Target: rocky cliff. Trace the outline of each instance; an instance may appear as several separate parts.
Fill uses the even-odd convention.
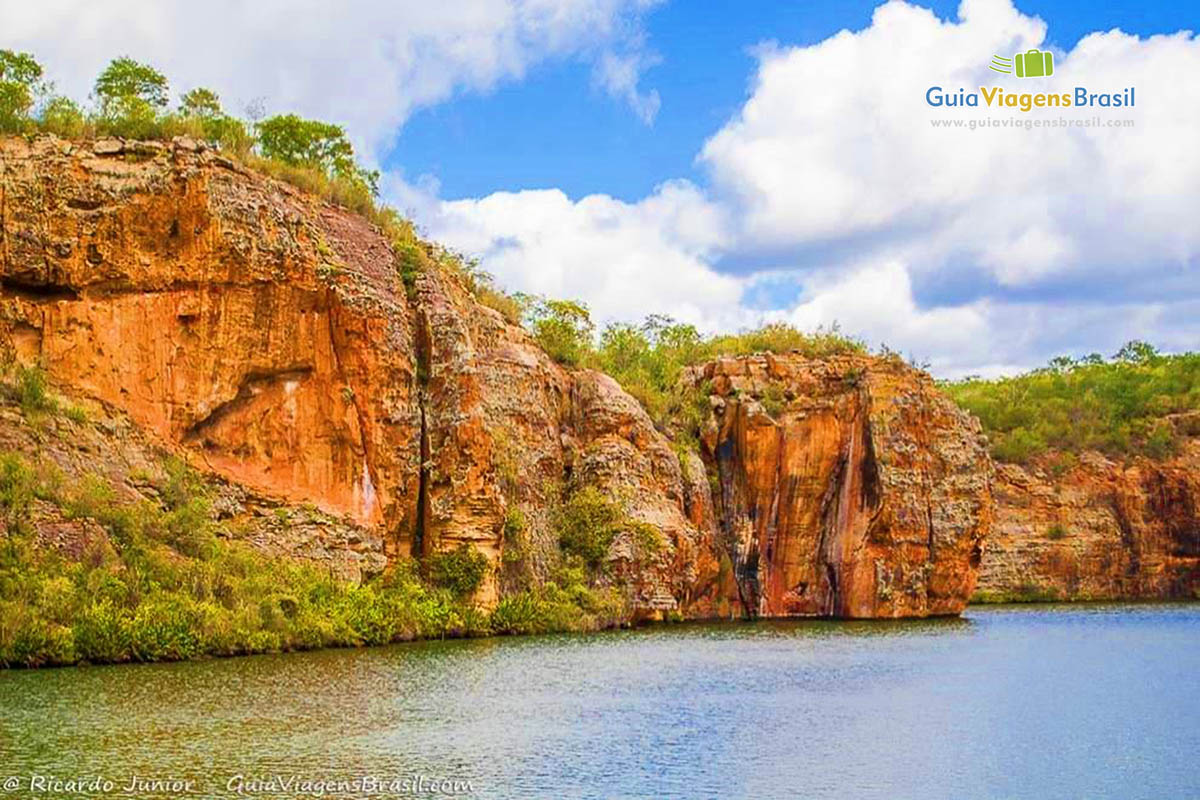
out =
[[[399,254],[368,221],[251,171],[184,139],[168,144],[105,142],[87,145],[42,138],[0,142],[0,346],[6,361],[41,367],[54,383],[128,420],[147,445],[177,454],[228,485],[263,532],[250,539],[297,557],[328,559],[347,575],[368,575],[403,557],[420,559],[465,545],[487,556],[489,569],[476,598],[484,606],[522,585],[547,581],[560,558],[556,516],[564,498],[591,487],[620,506],[623,520],[601,580],[619,586],[637,614],[911,616],[959,613],[972,591],[983,540],[993,517],[990,466],[975,422],[939,395],[928,377],[892,360],[860,357],[814,361],[795,355],[727,358],[694,370],[688,378],[712,408],[699,453],[671,441],[609,376],[555,364],[522,328],[480,304],[458,279],[420,254]],[[253,509],[314,507],[301,523]],[[402,258],[416,258],[419,269],[400,270]],[[108,448],[93,447],[93,459],[109,459]]]
[[[1084,453],[1071,468],[1055,470],[1048,464],[1029,466],[1003,465],[998,468],[995,486],[998,514],[985,550],[979,580],[979,600],[1072,600],[1196,598],[1200,579],[1200,439],[1191,438],[1179,455],[1161,464],[1141,457],[1125,464],[1094,453]]]
[[[732,555],[741,605],[765,616],[811,614],[850,617],[892,617],[958,614],[972,591],[984,540],[992,518],[991,467],[978,423],[941,395],[928,377],[897,361],[850,355],[814,361],[793,355],[724,359],[706,366],[694,376],[712,388],[713,420],[704,437],[704,450],[718,477],[716,504],[726,550]]]

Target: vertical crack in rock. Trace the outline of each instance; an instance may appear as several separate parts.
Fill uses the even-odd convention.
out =
[[[422,560],[427,554],[431,543],[427,541],[428,519],[429,514],[430,442],[427,419],[428,415],[430,372],[432,362],[430,321],[420,306],[419,294],[413,305],[415,372],[417,401],[419,417],[419,446],[418,489],[412,535],[411,556]]]
[[[760,589],[765,585],[770,587],[776,578],[775,573],[775,561],[778,555],[780,503],[785,463],[785,443],[783,426],[776,421],[776,459],[771,501],[765,526],[765,562],[760,559],[758,566],[759,574],[757,584],[759,595],[756,599],[756,612],[760,614],[766,611],[766,595]]]
[[[1139,543],[1127,510],[1117,491],[1113,489],[1110,495],[1110,503],[1122,542],[1129,555],[1127,574],[1131,577],[1136,576],[1140,570],[1140,552]]]
[[[840,558],[842,527],[842,507],[845,494],[843,487],[851,470],[852,436],[839,455],[822,499],[817,556],[826,585],[825,599],[821,613],[826,616],[835,616],[838,606],[839,585],[837,567]]]

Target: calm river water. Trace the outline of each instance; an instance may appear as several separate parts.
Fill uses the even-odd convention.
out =
[[[0,797],[121,796],[135,778],[192,780],[190,797],[262,797],[355,796],[386,780],[375,797],[412,797],[412,783],[474,797],[1024,798],[1200,798],[1200,605],[1099,605],[973,608],[961,619],[923,622],[806,622],[672,626],[606,634],[421,643],[358,651],[331,651],[176,664],[0,672]],[[177,787],[141,783],[137,796],[175,796]],[[80,790],[65,781],[111,781]]]

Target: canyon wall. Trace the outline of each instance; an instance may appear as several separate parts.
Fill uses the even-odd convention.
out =
[[[1047,466],[1000,465],[996,482],[997,517],[986,546],[979,578],[979,600],[1075,600],[1196,598],[1200,583],[1200,439],[1190,438],[1177,456],[1160,464],[1141,457],[1125,464],[1092,452],[1081,455],[1074,465],[1057,473]]]
[[[311,502],[324,511],[385,530],[394,544],[411,535],[417,480],[419,428],[411,315],[392,265],[391,251],[365,220],[322,204],[186,142],[172,147],[147,143],[96,150],[43,137],[30,144],[20,139],[2,140],[3,174],[0,201],[0,343],[11,358],[43,367],[52,379],[127,412],[135,423],[186,452],[198,464],[257,491],[295,502]]]
[[[657,428],[643,408],[608,375],[556,364],[523,328],[478,301],[454,273],[434,264],[427,250],[399,254],[369,221],[247,169],[191,141],[71,143],[45,137],[0,141],[0,358],[39,367],[63,390],[89,398],[135,446],[175,453],[221,481],[248,540],[271,552],[324,561],[349,579],[371,576],[398,559],[427,557],[465,544],[486,556],[491,567],[476,599],[482,604],[551,578],[560,559],[556,518],[564,499],[590,486],[620,506],[626,522],[610,549],[603,581],[621,587],[635,616],[809,615],[891,617],[957,614],[977,587],[985,597],[1041,585],[1068,597],[1184,595],[1196,582],[1195,451],[1166,465],[1081,463],[1063,478],[991,463],[977,422],[940,394],[928,376],[895,359],[863,356],[744,355],[692,368],[684,380],[708,412],[697,449]],[[113,446],[62,453],[75,475],[122,460]],[[649,529],[660,545],[647,550],[638,534]],[[14,434],[0,442],[12,450],[24,440]]]
[[[993,512],[990,489],[991,467],[978,423],[938,392],[929,378],[899,361],[863,356],[838,356],[817,360],[794,355],[764,355],[717,360],[693,375],[712,393],[713,420],[704,436],[705,455],[715,466],[719,488],[716,504],[727,551],[732,555],[741,604],[752,613],[768,616],[827,615],[846,617],[895,617],[958,614],[967,603]]]
[[[684,612],[716,572],[711,519],[668,440],[656,430],[643,409],[606,375],[555,365],[523,329],[478,303],[453,276],[426,262],[406,288],[390,245],[368,221],[242,167],[186,139],[167,144],[104,141],[81,145],[45,138],[0,140],[0,346],[6,361],[41,367],[53,382],[118,410],[160,445],[247,491],[259,504],[306,505],[368,533],[381,558],[423,557],[466,543],[487,556],[493,567],[476,599],[490,606],[503,588],[505,536],[520,535],[523,562],[513,580],[545,580],[558,549],[552,518],[562,494],[590,485],[620,502],[631,521],[653,526],[664,545],[652,558],[636,554],[631,529],[614,543],[611,572],[627,587],[634,609]],[[311,530],[296,536],[296,556],[311,555]]]

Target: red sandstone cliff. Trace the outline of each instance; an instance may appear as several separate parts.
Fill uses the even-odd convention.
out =
[[[606,375],[560,368],[519,328],[478,303],[453,279],[430,267],[406,293],[388,244],[368,222],[185,142],[95,148],[46,138],[0,142],[0,347],[8,359],[41,366],[55,382],[125,412],[154,438],[201,466],[263,498],[306,504],[374,532],[388,558],[420,556],[468,542],[495,563],[478,599],[491,604],[499,590],[505,522],[511,506],[523,511],[533,576],[541,578],[556,543],[550,512],[563,488],[591,485],[621,501],[631,518],[656,526],[666,545],[654,564],[629,566],[628,541],[618,540],[613,555],[635,606],[678,610],[714,569],[710,519],[691,520],[680,462],[643,410]]]
[[[899,362],[853,355],[813,361],[796,355],[720,359],[694,376],[712,386],[713,420],[704,437],[705,453],[719,475],[718,513],[725,544],[733,559],[741,604],[753,613],[768,615],[818,614],[851,617],[892,617],[958,614],[974,587],[975,572],[993,512],[989,483],[992,471],[978,423],[939,393],[928,377]]]
[[[631,521],[654,530],[663,545],[649,557],[639,553],[633,529],[616,537],[608,571],[638,613],[707,616],[741,610],[764,615],[915,616],[959,613],[973,589],[980,548],[992,519],[991,470],[975,422],[939,394],[926,376],[896,362],[866,357],[811,361],[796,355],[725,359],[695,371],[696,388],[710,391],[712,414],[702,453],[680,453],[634,400],[606,375],[555,365],[524,330],[476,302],[454,277],[430,266],[405,288],[388,242],[366,221],[185,142],[92,147],[43,138],[0,141],[0,347],[6,358],[43,367],[54,382],[129,416],[147,442],[178,453],[226,481],[254,520],[252,540],[277,551],[344,562],[348,576],[378,571],[388,559],[424,556],[465,543],[487,555],[492,566],[477,599],[489,605],[515,581],[544,580],[558,552],[553,512],[563,493],[591,486],[620,504]],[[290,522],[250,511],[274,503],[312,503],[315,515]],[[521,563],[504,558],[516,534],[520,537]]]
[[[979,580],[980,600],[1071,600],[1195,598],[1200,587],[1200,439],[1190,439],[1178,456],[1161,464],[1140,457],[1125,465],[1095,453],[1085,453],[1074,466],[1057,475],[1050,468],[1004,465],[998,468],[996,486],[998,515],[985,549]]]

